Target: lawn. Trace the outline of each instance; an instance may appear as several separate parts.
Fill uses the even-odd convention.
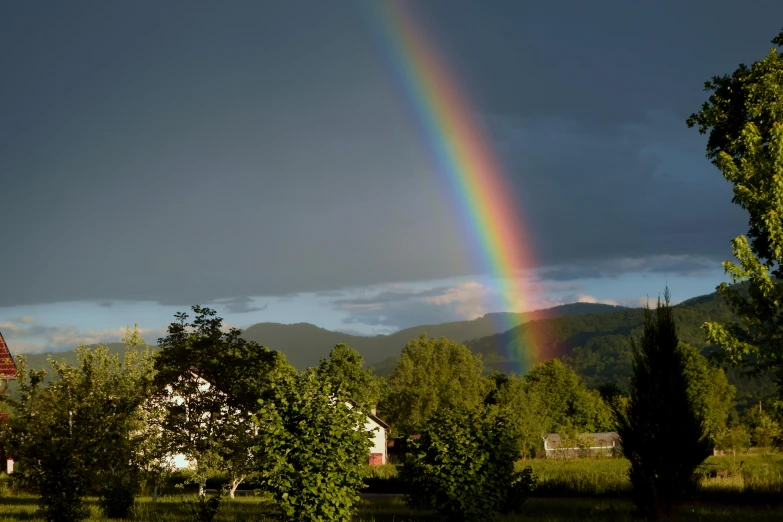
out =
[[[598,459],[532,460],[517,462],[518,469],[530,465],[539,477],[539,486],[534,497],[527,502],[523,514],[505,517],[503,521],[616,521],[635,520],[632,505],[626,498],[630,487],[627,476],[628,463],[625,459],[599,458]],[[753,454],[734,457],[710,457],[702,468],[703,474],[698,501],[684,506],[675,520],[687,521],[716,520],[783,520],[782,494],[783,490],[783,454]],[[356,521],[394,522],[434,520],[433,513],[407,508],[399,495],[369,494],[360,503]],[[179,522],[194,520],[182,500],[195,501],[195,495],[168,494],[153,504],[149,497],[138,497],[134,520],[142,521]],[[273,504],[269,499],[252,494],[224,500],[214,522],[256,521],[272,520]],[[35,516],[38,501],[34,496],[3,491],[0,500],[0,521],[10,520],[39,521]],[[367,468],[371,490],[387,493],[400,490],[395,466]],[[103,520],[97,507],[97,499],[87,499],[93,514],[91,520]],[[730,477],[710,477],[711,469],[716,476],[718,471],[730,471]]]
[[[526,503],[524,514],[504,517],[502,522],[544,522],[637,521],[633,513],[633,506],[625,499],[549,499],[535,498]],[[674,520],[691,521],[723,521],[752,519],[761,522],[782,520],[783,509],[756,506],[689,505],[682,508]],[[431,513],[413,510],[405,506],[399,497],[377,497],[362,500],[355,521],[370,522],[395,522],[436,520]],[[192,520],[182,503],[182,496],[167,496],[152,504],[148,497],[141,498],[137,503],[137,512],[133,520],[149,522],[184,522]],[[224,501],[214,522],[273,521],[270,515],[271,504],[255,496]],[[0,521],[26,521],[31,522],[44,520],[35,517],[36,499],[31,496],[23,495],[3,498],[0,504]],[[91,520],[107,520],[101,518],[95,500],[91,499],[89,503],[93,513]]]

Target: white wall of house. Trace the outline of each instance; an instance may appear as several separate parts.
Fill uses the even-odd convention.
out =
[[[372,445],[370,452],[371,454],[376,453],[380,453],[382,456],[382,464],[387,464],[387,435],[386,430],[371,418],[368,416],[365,423],[365,429],[373,433],[371,441]]]

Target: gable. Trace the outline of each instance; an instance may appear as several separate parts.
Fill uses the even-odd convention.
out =
[[[15,379],[17,375],[16,365],[7,345],[1,333],[0,334],[0,378],[5,379]]]

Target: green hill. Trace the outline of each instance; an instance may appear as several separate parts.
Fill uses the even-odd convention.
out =
[[[361,353],[367,363],[378,375],[387,376],[394,370],[401,350],[408,341],[424,333],[431,337],[446,337],[466,344],[473,352],[482,354],[487,372],[496,370],[505,371],[508,367],[507,354],[515,350],[529,350],[530,337],[537,340],[541,360],[561,356],[582,375],[589,386],[595,388],[604,383],[613,382],[624,388],[630,373],[631,363],[629,336],[641,333],[643,310],[588,303],[575,303],[524,314],[494,313],[472,320],[418,326],[399,331],[391,335],[361,336],[327,330],[308,323],[287,324],[259,323],[245,329],[243,337],[284,353],[292,364],[300,370],[317,364],[321,358],[325,358],[335,344],[346,343]],[[706,320],[731,321],[734,315],[716,292],[688,300],[673,307],[682,340],[708,353],[712,349],[700,329]],[[743,378],[737,370],[729,369],[729,380],[738,388],[737,400],[741,407],[771,396],[776,392],[770,377],[751,379]],[[27,354],[30,367],[47,368],[47,355],[75,362],[74,352]],[[123,351],[123,344],[113,343],[109,345],[111,351]],[[518,324],[508,331],[509,324]]]
[[[625,389],[631,370],[631,353],[629,337],[641,335],[643,323],[643,309],[626,309],[612,313],[596,315],[592,314],[530,321],[505,332],[465,343],[473,352],[482,354],[486,371],[507,370],[509,361],[506,354],[519,351],[524,353],[532,349],[531,339],[536,339],[541,361],[556,357],[562,357],[583,376],[589,387],[596,388],[602,384],[612,382]],[[706,354],[713,350],[700,328],[705,321],[727,322],[735,320],[735,316],[719,294],[717,292],[685,301],[673,307],[681,340],[698,348]],[[729,369],[728,378],[738,389],[737,400],[739,406],[744,407],[761,399],[774,395],[775,389],[770,377],[753,379],[745,378],[735,369]]]
[[[520,324],[524,321],[552,317],[571,316],[588,313],[597,314],[613,312],[622,308],[608,305],[588,303],[574,303],[523,314],[501,313],[491,313],[477,319],[411,327],[388,335],[360,336],[327,330],[308,323],[287,324],[273,323],[257,323],[244,330],[241,336],[246,339],[285,353],[290,363],[300,370],[318,364],[321,358],[326,358],[333,347],[339,343],[345,343],[359,351],[369,366],[392,357],[395,362],[397,356],[408,341],[424,333],[433,337],[443,336],[462,342],[487,336],[507,330],[509,325]],[[31,368],[48,368],[47,357],[51,356],[72,363],[76,361],[75,353],[71,351],[51,353],[25,354]],[[123,343],[109,343],[109,349],[113,352],[121,352],[124,348]]]
[[[242,335],[245,339],[257,342],[272,349],[283,351],[292,365],[299,369],[317,365],[321,358],[326,358],[333,346],[339,343],[347,344],[360,352],[369,366],[377,363],[388,364],[390,359],[396,363],[397,356],[408,341],[425,333],[431,337],[445,337],[462,342],[495,334],[507,330],[509,326],[531,320],[552,317],[572,316],[585,313],[600,314],[613,312],[623,308],[609,305],[589,303],[575,303],[536,311],[525,314],[501,313],[491,313],[477,319],[411,327],[388,335],[360,336],[330,331],[307,323],[300,323],[287,325],[278,323],[259,323],[245,329]]]

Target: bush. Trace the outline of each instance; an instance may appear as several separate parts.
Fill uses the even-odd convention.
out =
[[[538,481],[538,476],[534,475],[530,466],[527,466],[520,472],[515,473],[505,501],[503,511],[507,513],[520,513],[523,505],[527,499],[532,493],[536,486]]]
[[[132,516],[134,505],[134,489],[133,484],[129,477],[113,477],[109,484],[102,489],[99,504],[101,511],[106,518],[121,519],[126,519]]]
[[[502,512],[519,509],[536,483],[530,468],[515,474],[514,463],[520,453],[519,442],[510,423],[492,407],[474,411],[462,409],[442,410],[432,417],[419,437],[409,437],[410,448],[402,465],[401,478],[406,482],[409,493],[406,498],[409,505],[433,509],[448,520],[471,521],[494,519]]]
[[[204,495],[198,495],[197,500],[183,500],[182,502],[191,516],[191,520],[195,522],[212,522],[218,512],[222,498],[223,490],[219,490],[210,496]]]
[[[274,389],[275,396],[264,402],[255,419],[260,429],[259,462],[263,463],[262,475],[266,476],[265,489],[273,495],[283,513],[283,519],[289,521],[328,522],[349,520],[354,513],[359,491],[362,486],[362,466],[367,462],[370,445],[369,432],[363,429],[366,415],[342,399],[334,397],[328,384],[319,379],[315,374],[308,373]]]

